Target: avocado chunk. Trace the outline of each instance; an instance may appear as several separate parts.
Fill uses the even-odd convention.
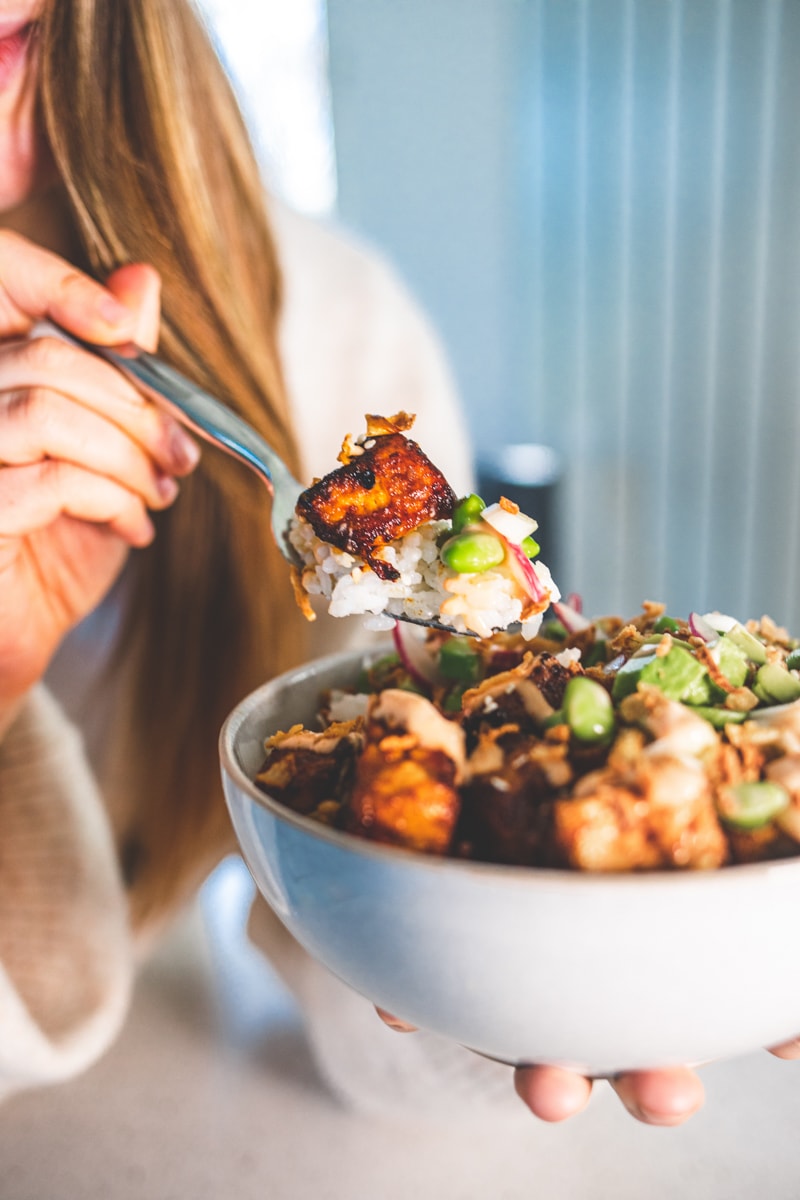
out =
[[[724,634],[709,649],[710,654],[722,673],[734,688],[742,687],[746,680],[748,672],[748,657],[731,634]]]
[[[612,689],[612,696],[615,702],[636,691],[640,682],[658,687],[668,698],[691,704],[701,705],[708,704],[718,694],[705,667],[686,649],[674,643],[666,655],[649,654],[631,657],[620,668],[615,677]]]

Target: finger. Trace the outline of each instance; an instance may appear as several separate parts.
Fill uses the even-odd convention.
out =
[[[111,480],[67,463],[50,460],[30,466],[0,468],[0,537],[15,537],[26,536],[46,528],[62,515],[108,527],[131,546],[140,547],[148,545],[154,537],[154,529],[141,498]]]
[[[147,400],[113,367],[87,353],[56,338],[45,337],[11,342],[0,351],[0,392],[18,392],[30,388],[44,388],[68,394],[71,400],[88,408],[112,422],[139,443],[167,474],[182,475],[189,473],[197,463],[200,453],[196,444],[176,421]]]
[[[403,1033],[416,1031],[417,1027],[399,1019],[386,1011],[375,1005],[375,1012],[385,1024],[395,1031]]]
[[[781,1059],[788,1060],[793,1060],[800,1059],[800,1036],[785,1043],[769,1048],[769,1052],[773,1055]]]
[[[113,344],[131,339],[138,318],[107,289],[54,254],[7,230],[0,230],[0,337],[17,336],[27,333],[36,321],[49,317],[77,336],[103,344]]]
[[[661,1070],[642,1071],[623,1074],[610,1081],[614,1089],[632,1116],[646,1124],[664,1126],[673,1126],[681,1124],[698,1110],[704,1102],[704,1089],[699,1077],[688,1068],[680,1067]]]
[[[592,1089],[592,1081],[575,1072],[547,1066],[534,1066],[516,1069],[514,1076],[514,1082],[517,1093],[534,1115],[547,1122],[559,1122],[577,1114],[585,1108],[589,1101]]]
[[[106,286],[118,300],[133,312],[136,318],[133,340],[144,349],[154,352],[158,344],[160,325],[160,306],[161,280],[155,269],[146,264],[129,264],[119,268],[107,278]]]
[[[2,433],[0,440],[0,463],[13,466],[32,465],[44,459],[62,460],[117,481],[130,490],[140,495],[149,507],[160,509],[172,502],[178,494],[178,486],[173,477],[160,470],[140,446],[115,425],[92,411],[55,392],[44,389],[30,389],[23,393],[0,393],[0,414]]]

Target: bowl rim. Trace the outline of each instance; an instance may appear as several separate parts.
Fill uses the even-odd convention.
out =
[[[612,886],[636,888],[730,886],[742,881],[800,872],[800,848],[796,857],[748,863],[736,863],[715,869],[594,872],[561,868],[495,863],[433,855],[373,841],[331,827],[295,812],[258,788],[240,764],[236,754],[237,737],[245,721],[272,692],[293,682],[300,682],[338,664],[344,666],[358,659],[380,654],[381,649],[375,646],[362,650],[350,649],[319,657],[275,676],[244,696],[229,713],[220,729],[218,747],[222,770],[249,799],[282,823],[315,839],[344,851],[397,864],[411,862],[416,869],[465,875],[472,874],[504,884],[517,886],[523,878],[531,886],[540,885],[595,889]]]

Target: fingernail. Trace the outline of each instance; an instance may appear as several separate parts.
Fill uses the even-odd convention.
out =
[[[195,467],[199,461],[201,454],[200,448],[195,441],[180,426],[174,425],[169,440],[170,454],[175,465],[182,470],[189,470]]]
[[[384,1023],[392,1030],[401,1033],[415,1032],[415,1027],[397,1018],[379,1011],[379,1015]]]
[[[655,1112],[636,1104],[631,1109],[631,1113],[640,1120],[652,1126],[671,1127],[680,1124],[691,1116],[692,1112],[674,1113]]]
[[[156,478],[156,485],[160,498],[167,503],[171,503],[177,496],[179,491],[179,486],[175,479],[171,476],[166,474],[159,474]]]
[[[641,1110],[641,1120],[648,1125],[655,1127],[670,1127],[681,1123],[684,1118],[675,1116],[671,1117],[666,1117],[662,1114],[651,1113],[647,1110]]]
[[[155,526],[148,516],[144,515],[142,519],[140,527],[130,541],[133,546],[143,549],[150,545],[155,538],[156,534]]]
[[[105,321],[113,326],[124,325],[132,326],[134,318],[132,312],[122,304],[110,293],[106,293],[100,300],[98,307],[100,314]]]

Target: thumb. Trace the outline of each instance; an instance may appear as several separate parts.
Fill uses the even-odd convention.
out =
[[[106,281],[106,287],[123,305],[135,314],[133,340],[144,349],[152,352],[156,350],[159,338],[161,280],[155,269],[146,264],[127,264],[113,272]]]

